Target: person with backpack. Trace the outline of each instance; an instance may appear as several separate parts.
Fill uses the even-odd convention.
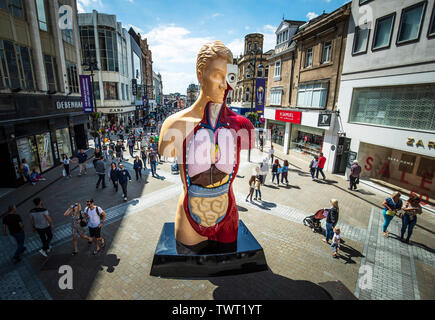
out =
[[[126,170],[121,162],[119,165],[118,175],[118,179],[119,183],[120,184],[123,191],[123,195],[122,196],[125,202],[126,200],[127,202],[127,187],[128,181],[131,181],[131,177],[127,169]]]
[[[281,168],[280,164],[278,159],[275,159],[275,161],[273,165],[272,166],[272,183],[274,183],[274,179],[277,178],[277,183],[279,187],[279,182],[280,176],[279,176],[280,174],[278,170]]]
[[[54,225],[52,220],[49,214],[48,210],[42,207],[42,202],[40,198],[34,198],[33,202],[35,206],[30,212],[30,217],[32,229],[33,232],[38,232],[43,246],[39,251],[40,254],[46,257],[51,250],[50,243],[53,237],[52,230],[54,229]]]
[[[101,181],[102,183],[102,187],[103,189],[106,188],[105,179],[105,164],[102,157],[101,157],[97,159],[96,158],[95,166],[96,172],[98,176],[98,180],[96,185],[96,189],[98,189]]]
[[[316,156],[314,156],[309,165],[310,173],[312,177],[313,182],[315,178],[316,177],[314,177],[318,163],[318,157]]]
[[[142,162],[139,157],[140,156],[136,156],[134,162],[133,167],[135,171],[136,175],[136,180],[138,181],[140,176],[140,179],[142,179],[142,171],[141,173],[143,166]]]
[[[70,215],[72,219],[71,222],[71,227],[73,240],[73,244],[74,250],[72,253],[73,256],[78,253],[78,236],[82,239],[86,239],[89,245],[92,244],[92,239],[85,235],[84,229],[87,225],[81,206],[78,202],[72,205],[65,211],[64,216]]]
[[[17,244],[17,248],[14,254],[13,258],[13,262],[16,263],[21,260],[21,255],[26,249],[24,245],[25,239],[24,226],[20,215],[16,213],[16,206],[11,204],[8,208],[8,213],[4,216],[3,221],[3,235],[7,237],[6,227],[8,227],[9,232],[11,236],[15,239]]]
[[[287,179],[288,174],[288,170],[289,164],[288,160],[284,160],[283,167],[281,169],[281,181],[282,185],[284,182],[284,178],[286,181],[287,186],[288,184],[288,177]]]
[[[93,240],[95,244],[95,249],[92,253],[95,255],[100,252],[101,248],[105,248],[105,241],[101,234],[101,230],[104,222],[106,218],[106,214],[101,207],[95,206],[93,198],[87,201],[87,206],[85,209],[85,218],[88,222],[89,235]]]

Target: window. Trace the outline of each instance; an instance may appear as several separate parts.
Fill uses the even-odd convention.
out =
[[[435,84],[422,84],[418,85],[394,86],[385,87],[354,88],[349,121],[351,122],[372,124],[389,127],[405,128],[435,131],[435,91]]]
[[[279,80],[281,76],[281,60],[279,60],[275,62],[274,76],[275,80]],[[279,79],[276,79],[277,78]]]
[[[305,68],[312,66],[312,57],[313,55],[312,48],[308,49],[307,48],[306,55],[305,64]]]
[[[258,42],[255,42],[254,45],[254,50],[257,50],[258,48]]]
[[[268,75],[269,67],[267,66],[265,69],[265,76],[267,79]]]
[[[0,9],[4,9],[5,10],[8,8],[9,13],[13,15],[17,18],[23,18],[23,7],[21,1],[22,0],[0,0]]]
[[[250,101],[250,91],[249,86],[247,89],[246,87],[245,94],[245,100],[243,101],[247,102]]]
[[[44,0],[36,0],[37,13],[39,25],[40,30],[47,31],[48,31],[47,23],[46,14],[44,3]]]
[[[62,31],[62,39],[66,42],[72,45],[74,45],[73,32],[73,30],[71,29],[65,29],[63,30]]]
[[[397,40],[397,44],[402,44],[411,42],[418,41],[420,36],[422,23],[426,5],[426,1],[424,1],[402,10],[401,19],[398,32]]]
[[[29,48],[17,45],[10,41],[0,40],[0,88],[20,88],[28,90],[35,90],[35,84],[32,60],[32,54]]]
[[[432,10],[431,20],[430,21],[430,25],[428,29],[428,38],[432,38],[435,37],[435,3],[434,6]]]
[[[94,27],[92,26],[81,26],[80,29],[80,36],[82,48],[82,52],[83,62],[87,62],[87,63],[96,61],[96,55],[94,31]]]
[[[248,51],[251,51],[251,42],[249,42],[248,45]]]
[[[281,106],[282,95],[282,91],[281,89],[277,90],[272,88],[271,90],[270,97],[270,105],[279,106]]]
[[[367,52],[368,40],[370,34],[370,30],[367,25],[363,27],[356,27],[355,29],[354,38],[353,51],[353,55],[359,54],[363,54]]]
[[[328,91],[328,82],[322,82],[320,83],[315,83],[300,85],[298,89],[297,104],[298,107],[309,108],[325,108],[327,99]]]
[[[44,55],[44,61],[47,80],[48,90],[52,92],[56,92],[58,91],[57,82],[58,84],[57,73],[57,69],[56,60],[55,58],[48,55]]]
[[[129,87],[126,83],[125,87],[126,85],[126,96],[127,100],[130,100],[129,93]]]
[[[434,160],[429,158],[421,157],[420,160],[419,166],[417,170],[417,176],[422,177],[429,180],[433,180],[435,169],[435,162]]]
[[[104,88],[104,99],[109,100],[118,100],[118,84],[115,82],[103,82]]]
[[[67,74],[68,78],[69,90],[74,93],[79,93],[79,86],[78,82],[77,69],[76,64],[72,63],[73,62],[66,61]]]
[[[395,13],[394,13],[387,16],[377,19],[376,22],[373,41],[372,44],[372,51],[376,50],[390,47],[391,40],[395,17]]]
[[[331,60],[331,54],[332,42],[330,41],[324,43],[322,55],[322,63],[330,62]]]
[[[119,72],[118,56],[117,37],[117,32],[110,28],[106,28],[98,27],[98,36],[100,55],[101,67],[102,71],[110,71]]]
[[[262,78],[263,76],[263,71],[261,70],[257,70],[257,77]]]
[[[93,95],[95,95],[95,99],[98,100],[100,99],[100,92],[99,83],[98,81],[94,81],[93,84]]]
[[[125,91],[124,85],[125,84],[121,83],[121,90],[122,96],[122,100],[125,100],[125,92],[124,89]]]

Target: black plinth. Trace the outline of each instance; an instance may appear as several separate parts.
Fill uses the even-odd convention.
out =
[[[178,278],[194,278],[211,277],[240,274],[269,270],[268,269],[263,249],[242,221],[239,219],[238,238],[237,243],[227,244],[222,245],[216,242],[208,241],[202,243],[194,247],[190,247],[184,246],[175,240],[174,223],[165,223],[155,252],[150,275],[154,276]]]

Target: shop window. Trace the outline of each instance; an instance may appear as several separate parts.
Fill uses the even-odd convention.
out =
[[[119,99],[118,94],[118,84],[115,82],[103,82],[104,86],[104,99],[107,100],[117,100]]]
[[[418,41],[421,31],[426,4],[426,0],[421,2],[407,8],[403,9],[401,15],[401,19],[397,36],[397,44],[402,44],[411,42]]]
[[[390,47],[392,32],[394,27],[395,13],[394,13],[387,16],[377,19],[376,22],[372,46],[372,50],[376,50]]]
[[[328,82],[322,82],[320,83],[316,83],[300,85],[298,89],[297,104],[298,107],[309,108],[325,108],[327,99],[328,91]]]
[[[331,57],[332,41],[327,41],[329,42],[325,42],[323,46],[322,57],[322,63],[330,62],[331,61]]]
[[[37,145],[41,172],[43,172],[53,167],[54,164],[51,143],[50,133],[47,133],[49,132],[38,135],[35,136]]]
[[[381,87],[359,88],[355,88],[353,92],[349,122],[372,124],[381,126],[435,131],[435,122],[431,119],[435,119],[435,84],[422,84],[416,85]]]
[[[353,50],[352,53],[353,55],[366,53],[367,51],[369,35],[370,35],[370,30],[367,25],[363,27],[355,27],[354,38]]]
[[[40,30],[47,31],[48,31],[45,6],[44,1],[45,0],[36,0],[36,4],[38,21]]]
[[[284,145],[285,127],[285,126],[273,123],[272,122],[269,126],[269,128],[271,131],[271,141],[273,144],[277,144],[282,146]]]
[[[31,137],[20,138],[16,140],[18,153],[19,154],[20,162],[20,164],[23,159],[26,159],[26,161],[29,166],[30,172],[34,169],[36,169],[40,173],[40,169],[39,165],[37,145],[36,144],[35,139],[32,135]]]
[[[434,176],[435,168],[435,160],[423,157],[421,157],[420,160],[419,166],[417,172],[417,176],[422,177],[424,176],[425,179],[432,180]]]
[[[57,145],[60,157],[62,158],[65,153],[68,157],[72,157],[72,150],[70,140],[69,128],[62,128],[64,129],[60,129],[56,130],[56,137]]]
[[[404,171],[410,174],[414,173],[413,172],[414,167],[416,159],[416,156],[408,154],[403,153],[401,157],[401,160],[399,166],[399,171],[403,172]]]
[[[324,132],[320,129],[310,127],[306,127],[299,125],[292,125],[291,135],[290,142],[290,149],[299,152],[303,154],[312,155],[318,155],[321,151],[323,142],[323,138]]]

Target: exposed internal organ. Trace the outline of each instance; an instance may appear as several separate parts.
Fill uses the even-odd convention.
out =
[[[200,173],[195,176],[190,178],[191,184],[196,185],[198,185],[207,188],[217,187],[224,184],[229,181],[229,176],[227,173],[223,172],[216,168],[217,167],[213,164],[207,171]]]
[[[192,213],[199,217],[200,221],[198,224],[204,227],[209,227],[213,226],[217,224],[218,220],[226,214],[228,207],[228,194],[226,193],[220,196],[216,197],[190,197],[189,200],[190,208]]]

